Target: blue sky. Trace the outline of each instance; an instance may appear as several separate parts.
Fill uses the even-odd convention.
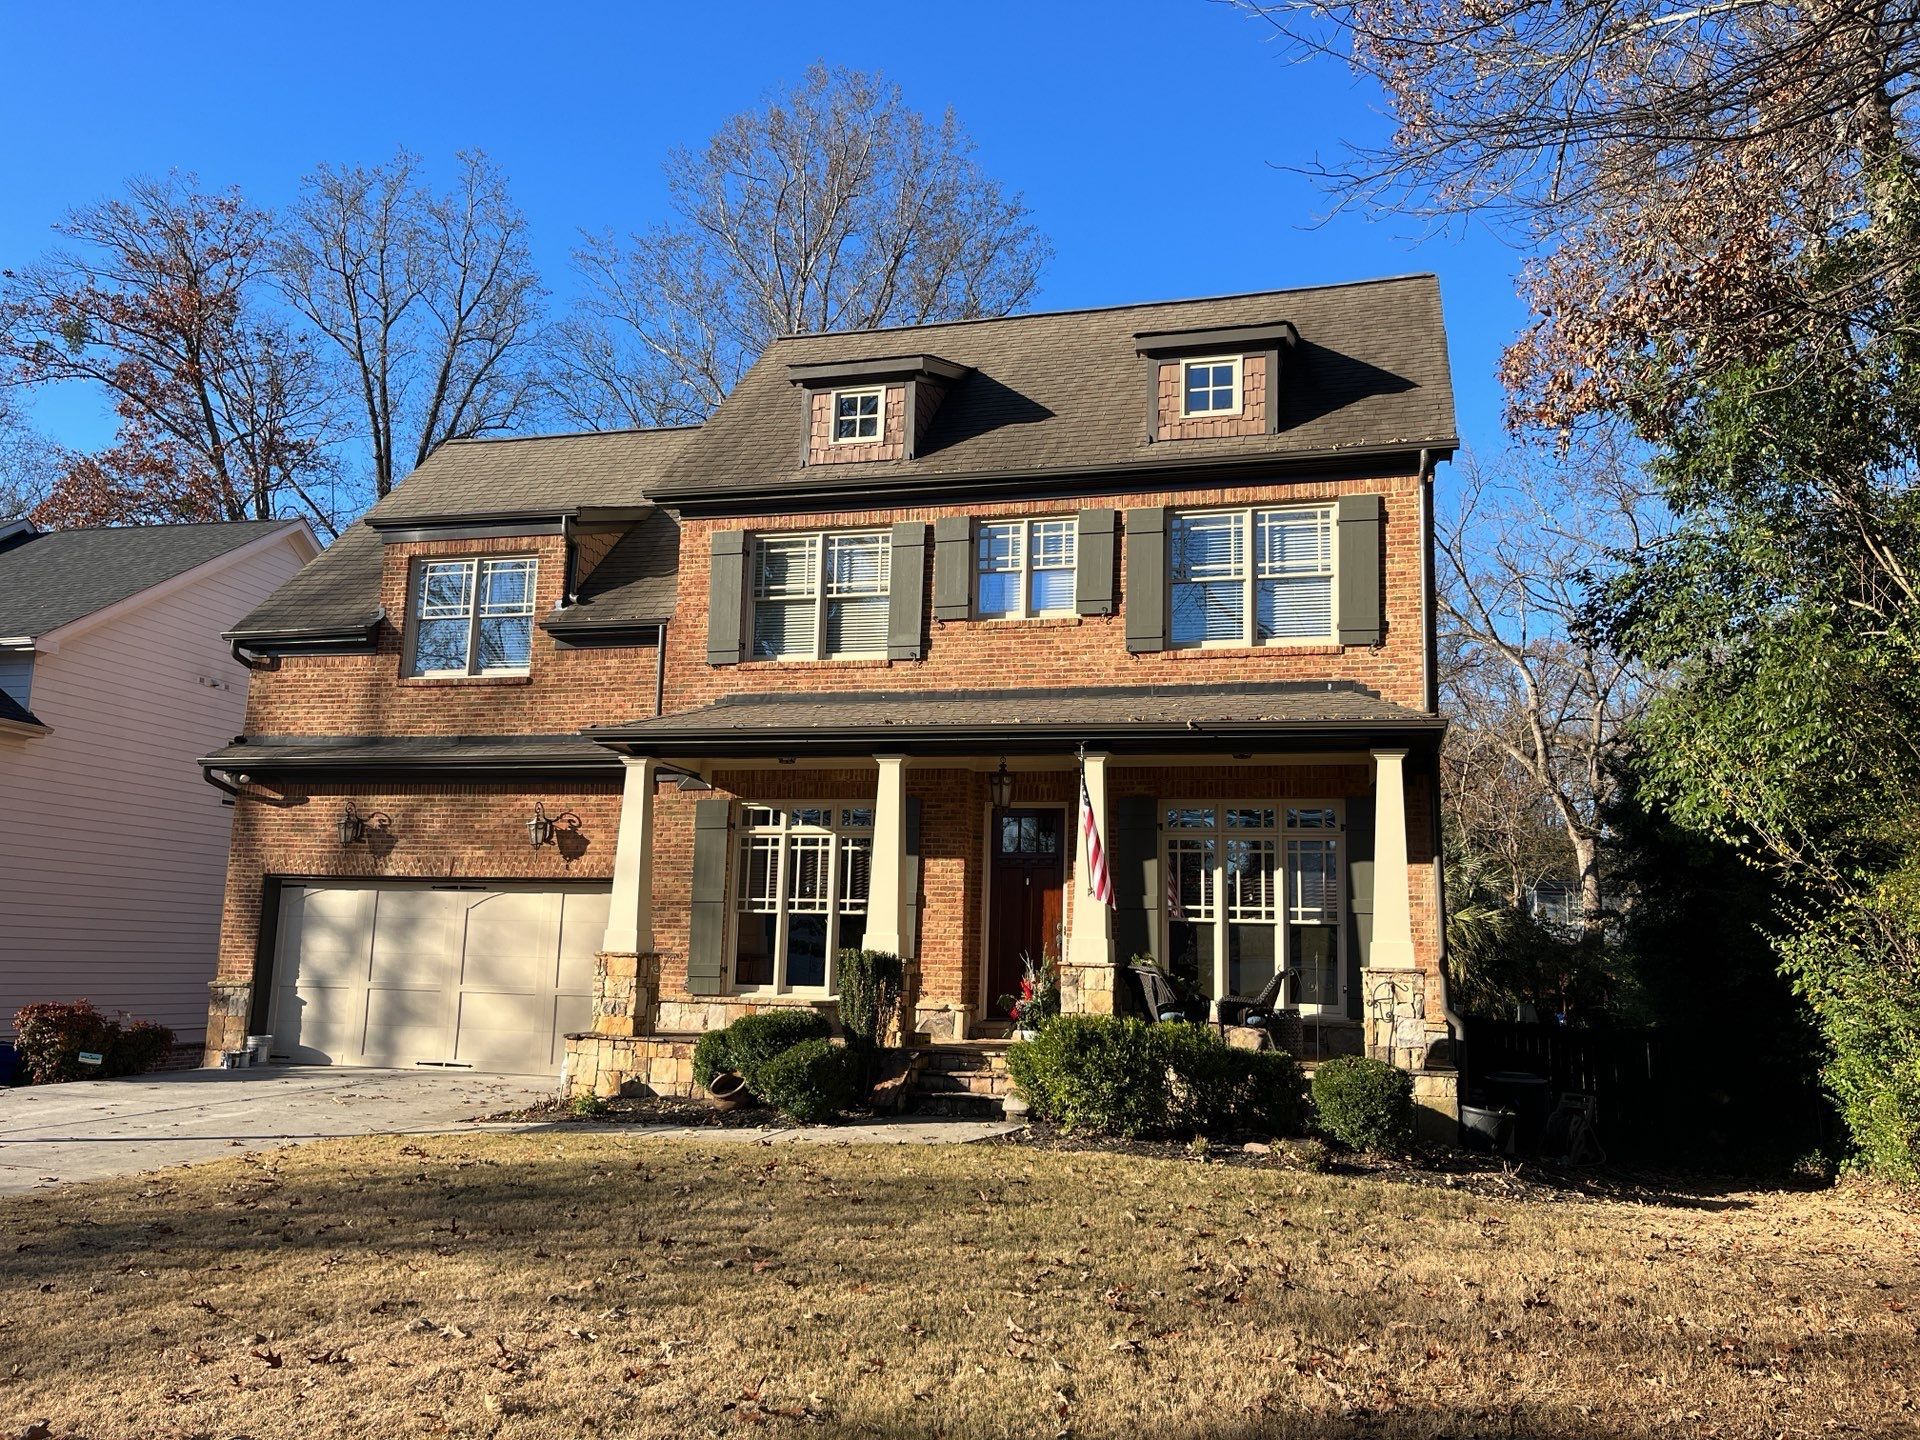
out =
[[[0,122],[0,268],[33,258],[55,240],[48,227],[68,208],[111,194],[131,175],[181,168],[275,206],[317,162],[378,162],[402,143],[441,165],[460,147],[481,146],[505,166],[532,226],[537,258],[558,305],[568,292],[567,257],[581,228],[635,230],[664,216],[660,159],[673,144],[697,145],[724,119],[817,60],[886,72],[923,111],[954,107],[993,173],[1021,192],[1056,248],[1037,307],[1051,309],[1312,284],[1431,269],[1441,276],[1464,439],[1483,452],[1501,444],[1497,354],[1525,319],[1512,284],[1520,256],[1481,230],[1426,237],[1419,223],[1348,214],[1316,227],[1331,198],[1285,168],[1335,151],[1342,139],[1382,134],[1377,94],[1337,64],[1288,62],[1259,25],[1210,0],[968,1],[959,5],[708,3],[703,5],[426,3],[43,5],[0,0],[0,53],[9,56]],[[106,438],[105,407],[72,394],[42,398],[36,413],[54,438],[79,447]]]

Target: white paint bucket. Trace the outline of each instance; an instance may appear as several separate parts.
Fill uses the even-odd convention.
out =
[[[269,1035],[248,1035],[247,1040],[247,1047],[252,1065],[265,1065],[269,1063],[269,1053],[274,1036]]]

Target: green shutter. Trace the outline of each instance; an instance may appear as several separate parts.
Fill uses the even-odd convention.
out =
[[[745,631],[743,613],[746,589],[746,566],[747,532],[737,531],[713,531],[710,548],[710,591],[707,621],[707,656],[709,665],[738,664],[742,660]]]
[[[1115,607],[1114,582],[1114,562],[1116,511],[1108,509],[1080,511],[1078,521],[1075,596],[1077,613],[1081,615],[1112,615]]]
[[[1154,954],[1161,892],[1156,798],[1148,796],[1127,796],[1111,799],[1108,806],[1110,871],[1114,890],[1113,938],[1115,959],[1123,964],[1137,954]]]
[[[972,612],[973,557],[972,550],[972,522],[968,517],[941,517],[934,525],[935,560],[934,614],[936,619],[944,621],[969,619]]]
[[[1127,648],[1132,654],[1165,650],[1167,642],[1167,512],[1163,506],[1129,509],[1125,517],[1126,553],[1125,616]]]
[[[691,995],[717,995],[724,992],[728,908],[727,871],[732,803],[728,798],[700,799],[695,806],[691,906],[687,963],[687,989]]]
[[[1336,626],[1341,645],[1378,645],[1383,639],[1381,557],[1382,503],[1379,494],[1340,496],[1337,505],[1337,565]]]
[[[891,566],[889,583],[888,655],[893,660],[917,660],[923,658],[922,634],[924,614],[925,568],[927,528],[924,522],[902,522],[894,525],[891,532]]]

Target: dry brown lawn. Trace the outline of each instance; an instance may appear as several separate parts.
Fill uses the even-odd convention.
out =
[[[680,1436],[810,1433],[897,1436],[1748,1436],[1915,1433],[1920,1381],[1920,1220],[1901,1198],[1862,1191],[1732,1194],[1653,1204],[1518,1201],[1295,1171],[1001,1147],[866,1149],[652,1141],[601,1132],[336,1142],[0,1203],[0,1435],[69,1437]]]

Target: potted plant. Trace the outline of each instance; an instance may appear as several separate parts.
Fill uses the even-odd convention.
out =
[[[1023,972],[1018,995],[1002,995],[998,1001],[1014,1021],[1016,1037],[1023,1040],[1033,1039],[1042,1022],[1060,1013],[1060,993],[1057,962],[1051,955],[1043,956],[1038,965],[1026,951],[1021,953]]]

